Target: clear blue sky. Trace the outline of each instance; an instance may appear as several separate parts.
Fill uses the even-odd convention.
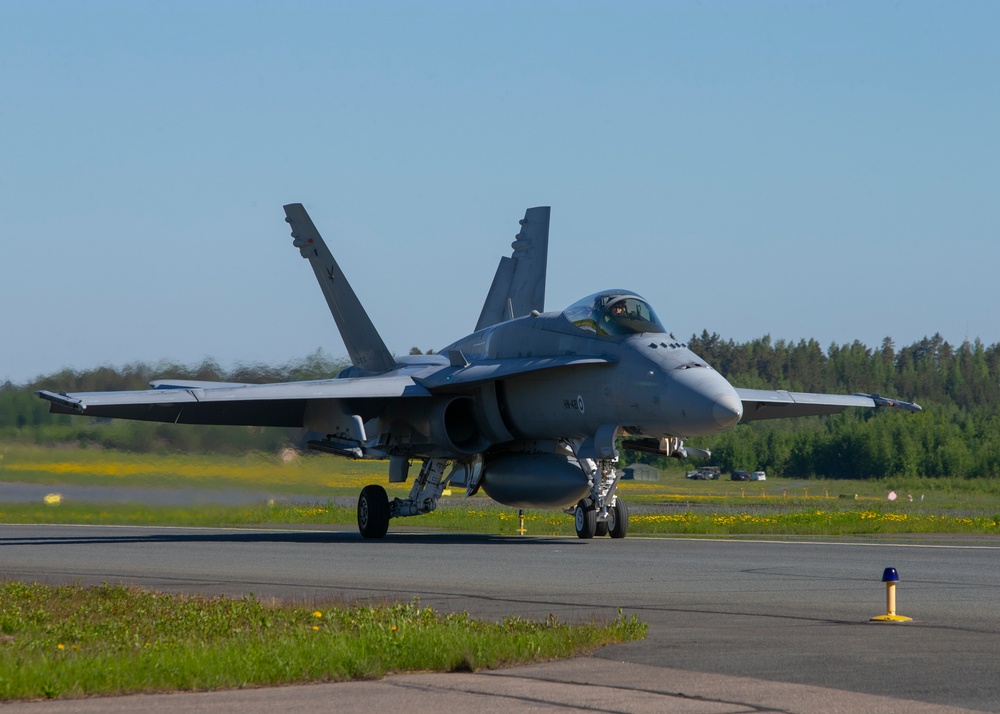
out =
[[[1000,343],[997,276],[1000,248],[1000,2],[698,2],[58,2],[6,0],[0,4],[0,375],[17,382],[59,369],[145,361],[283,362],[322,348],[333,357],[346,354],[307,264],[292,247],[281,205],[305,203],[393,352],[440,347],[473,329],[494,270],[527,206],[552,205],[547,309],[560,309],[597,289],[628,286],[651,301],[670,330],[683,339],[704,329],[741,341],[758,337],[878,344],[889,335],[901,346],[937,332],[955,344],[969,337]]]

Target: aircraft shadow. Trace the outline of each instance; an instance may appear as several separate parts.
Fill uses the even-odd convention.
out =
[[[24,545],[50,546],[57,545],[216,543],[269,543],[322,544],[349,543],[367,547],[394,546],[411,544],[440,546],[463,545],[523,546],[580,543],[580,539],[505,535],[448,533],[388,533],[385,538],[374,540],[363,539],[356,531],[315,531],[235,530],[230,531],[154,533],[139,533],[131,532],[63,535],[59,534],[35,536],[0,536],[0,550],[5,546]]]

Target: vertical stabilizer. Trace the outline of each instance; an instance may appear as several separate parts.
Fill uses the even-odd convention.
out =
[[[544,304],[550,207],[527,208],[524,219],[520,221],[521,229],[512,244],[513,251],[510,257],[502,257],[477,324],[476,331],[497,324],[513,317],[520,317],[528,314],[533,310],[544,311]]]
[[[352,363],[360,369],[375,372],[384,372],[394,368],[395,362],[343,273],[339,267],[303,206],[297,203],[285,205],[286,220],[291,226],[293,241],[303,257],[309,260],[346,347]]]

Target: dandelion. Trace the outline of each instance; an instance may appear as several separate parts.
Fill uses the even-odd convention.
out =
[[[65,645],[61,643],[57,644],[57,649],[62,650],[66,649],[65,648]]]
[[[390,629],[392,632],[396,632],[398,629],[397,625],[392,625]]]
[[[313,612],[313,616],[316,618],[320,618],[324,615],[323,614],[322,612],[317,610]]]
[[[319,626],[315,625],[311,627],[313,631],[317,631],[320,629]]]

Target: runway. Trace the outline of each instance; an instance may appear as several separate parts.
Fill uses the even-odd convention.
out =
[[[417,596],[422,604],[494,619],[508,614],[542,619],[551,613],[562,619],[612,618],[619,608],[650,623],[648,640],[602,649],[590,661],[611,669],[630,662],[636,672],[688,673],[710,689],[714,674],[721,689],[736,681],[753,682],[766,693],[768,682],[807,685],[797,691],[840,690],[849,701],[851,693],[986,711],[1000,711],[1000,541],[883,544],[872,542],[784,542],[689,539],[595,539],[474,536],[395,530],[383,541],[364,541],[353,531],[258,530],[0,525],[0,576],[54,583],[124,582],[168,591],[292,598],[307,603],[336,599],[407,600]],[[885,612],[885,588],[879,578],[887,565],[898,569],[897,610],[914,622],[891,625],[870,623],[869,618]],[[832,711],[829,700],[793,709],[780,703],[782,688],[773,684],[775,711]]]

